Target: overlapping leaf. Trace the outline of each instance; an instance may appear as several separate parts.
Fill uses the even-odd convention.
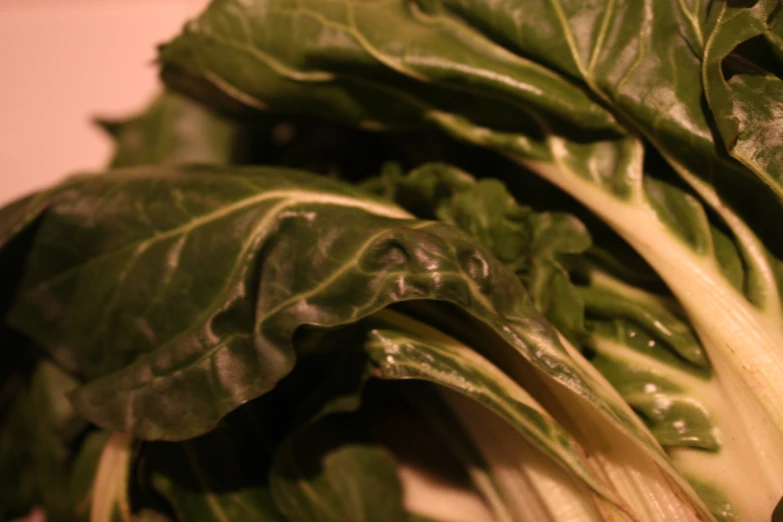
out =
[[[704,51],[703,76],[705,94],[722,139],[729,153],[744,164],[779,195],[783,197],[783,106],[783,80],[765,67],[736,52],[738,46],[756,37],[771,33],[774,45],[775,34],[771,32],[770,25],[778,22],[781,5],[778,0],[765,0],[742,5],[725,1],[713,2],[711,20],[707,27],[710,31]]]
[[[647,260],[683,304],[708,351],[724,361],[721,378],[743,383],[742,410],[760,418],[768,415],[783,434],[783,406],[780,396],[783,355],[775,347],[783,343],[780,296],[780,241],[768,224],[780,215],[780,202],[742,167],[719,152],[702,102],[701,62],[708,5],[682,2],[492,2],[455,2],[423,3],[302,0],[285,6],[263,0],[246,3],[226,0],[215,2],[176,39],[162,49],[163,74],[171,84],[214,104],[306,112],[382,128],[431,122],[454,137],[501,151],[573,195],[607,222]],[[578,103],[602,131],[586,134],[584,118],[569,116],[542,99],[554,84],[590,93]],[[536,68],[544,66],[554,72],[541,84]],[[470,50],[453,42],[455,35],[474,44]],[[652,155],[638,135],[645,137],[657,152]],[[611,112],[626,124],[625,131],[616,124]],[[753,367],[753,379],[744,369]]]
[[[302,324],[326,327],[351,323],[397,300],[432,299],[451,301],[500,330],[512,328],[515,347],[558,381],[591,399],[613,418],[621,416],[575,369],[533,307],[515,276],[449,226],[410,220],[402,209],[355,194],[349,187],[291,171],[270,169],[221,171],[203,169],[165,173],[152,168],[103,176],[87,176],[69,184],[55,206],[43,217],[15,305],[8,316],[11,323],[44,346],[56,359],[89,382],[72,395],[78,412],[100,425],[130,431],[146,438],[183,438],[203,432],[236,406],[266,392],[290,370],[295,356],[291,338]]]

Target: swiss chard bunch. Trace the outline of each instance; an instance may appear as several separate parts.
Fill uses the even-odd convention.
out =
[[[167,91],[135,119],[100,123],[117,141],[109,171],[78,175],[0,209],[0,263],[4,280],[0,330],[0,478],[0,519],[43,509],[50,520],[251,520],[284,522],[769,521],[783,491],[783,246],[778,228],[783,194],[783,67],[779,2],[610,1],[216,0],[159,53]]]

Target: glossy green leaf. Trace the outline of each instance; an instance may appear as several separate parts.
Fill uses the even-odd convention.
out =
[[[13,324],[38,340],[45,348],[92,380],[72,395],[77,410],[100,425],[124,429],[146,438],[185,438],[204,431],[237,406],[268,391],[289,372],[296,353],[291,339],[302,325],[329,327],[352,323],[397,301],[435,299],[457,305],[502,336],[512,351],[527,359],[565,393],[580,397],[619,430],[630,434],[666,474],[672,469],[651,436],[631,417],[623,404],[567,353],[533,307],[516,275],[449,225],[409,219],[404,211],[325,179],[279,169],[180,169],[168,172],[147,168],[75,179],[40,224],[20,293],[10,316]],[[79,249],[63,250],[59,243],[64,236]]]
[[[704,169],[743,177],[741,170],[716,154],[708,119],[701,106],[701,53],[705,45],[708,2],[657,2],[650,0],[626,4],[609,1],[589,3],[533,0],[521,3],[514,0],[492,3],[451,1],[414,3],[408,10],[402,2],[372,3],[312,0],[292,6],[264,0],[247,3],[225,0],[213,3],[200,18],[188,24],[183,35],[161,50],[165,76],[171,83],[217,103],[300,112],[305,111],[367,124],[394,125],[409,121],[411,110],[447,126],[459,125],[459,119],[441,112],[456,112],[451,104],[467,91],[481,94],[475,105],[491,99],[507,106],[506,111],[525,109],[513,132],[537,119],[537,113],[581,125],[612,121],[612,117],[565,77],[577,77],[582,88],[613,108],[669,156],[699,176],[711,179]],[[474,111],[462,105],[462,114],[481,115],[473,122],[492,128],[499,128],[480,119],[503,109]],[[509,143],[531,150],[524,138],[509,138]],[[436,84],[447,93],[437,99],[430,84]],[[320,35],[331,37],[331,45],[320,45]],[[406,34],[406,46],[398,45],[399,34]],[[569,100],[568,112],[555,107]],[[366,91],[377,90],[375,102]],[[618,128],[604,123],[603,129]]]
[[[67,368],[91,381],[72,396],[77,410],[100,425],[137,432],[148,438],[181,438],[203,432],[238,405],[270,389],[289,370],[293,356],[290,339],[297,325],[285,326],[286,298],[324,282],[342,262],[328,256],[328,248],[342,249],[353,240],[366,240],[380,234],[390,217],[403,218],[408,214],[392,206],[353,196],[353,190],[327,181],[283,170],[236,171],[202,170],[183,172],[147,169],[110,176],[89,176],[66,189],[58,206],[45,217],[29,260],[29,269],[10,321],[39,341]],[[276,234],[319,235],[321,221],[309,223],[307,217],[326,207],[338,213],[327,218],[343,237],[326,246],[320,272],[312,272],[313,280],[300,279],[291,287],[262,286],[262,308],[256,310],[256,259],[265,244],[276,249],[279,262],[267,257],[266,276],[281,282],[292,244],[276,240]],[[366,218],[376,219],[376,228],[355,232],[339,228],[340,221]],[[254,333],[254,316],[279,312],[272,323],[260,318]],[[80,214],[86,204],[92,208],[89,218]],[[304,311],[309,320],[319,321]]]
[[[547,293],[547,286],[563,285],[565,293],[553,295],[552,303],[582,321],[585,311],[590,319],[589,333],[582,328],[578,339],[592,355],[592,362],[643,418],[658,440],[673,452],[676,465],[687,472],[711,507],[711,511],[720,519],[733,520],[741,518],[724,494],[734,486],[724,472],[716,472],[716,465],[722,470],[735,470],[750,475],[752,467],[761,465],[753,455],[743,455],[742,438],[733,434],[731,416],[719,415],[721,422],[717,422],[715,412],[725,410],[723,392],[711,374],[704,353],[691,328],[682,318],[682,311],[671,296],[654,294],[609,275],[584,258],[568,263],[580,285],[572,284],[564,267],[554,262],[548,250],[534,247],[535,242],[530,233],[518,233],[516,238],[525,256],[522,266],[544,261],[553,262],[565,276],[560,280],[525,278],[535,292]],[[390,172],[382,178],[370,181],[368,187],[396,200],[417,214],[425,214],[428,205],[431,212],[448,206],[455,191],[465,193],[478,186],[467,175],[444,166],[422,168],[406,177]],[[576,231],[589,238],[583,228],[531,227],[554,245],[580,245]],[[503,212],[504,205],[463,206],[463,223],[496,223],[491,216]],[[624,275],[649,285],[649,276],[641,277],[616,259],[605,253],[595,259],[601,264],[617,270]],[[754,492],[733,499],[745,508],[750,504],[766,502]],[[487,240],[469,226],[461,227],[485,244]],[[546,217],[551,215],[528,212],[528,224],[533,216]],[[584,251],[582,247],[571,250],[575,254]],[[726,440],[730,441],[728,448],[720,448]],[[536,304],[543,312],[545,308],[538,300]]]
[[[781,304],[781,240],[773,225],[782,219],[780,199],[742,165],[723,153],[714,138],[710,113],[703,103],[702,59],[707,43],[708,2],[643,1],[635,2],[500,1],[496,2],[371,2],[302,0],[289,9],[269,0],[244,1],[217,1],[161,52],[164,77],[171,85],[212,104],[246,112],[248,107],[319,115],[346,122],[385,129],[430,123],[457,140],[494,149],[571,194],[608,224],[646,260],[681,303],[713,365],[743,431],[743,445],[778,468],[783,466],[783,350],[783,308]],[[544,100],[549,85],[534,82],[529,63],[546,68],[589,96],[573,119]],[[624,125],[602,124],[601,132],[585,133],[582,114],[598,110],[614,115]],[[772,474],[764,474],[769,499],[783,492],[783,483]],[[469,52],[453,42],[452,34],[474,44]],[[502,60],[524,61],[509,74]],[[490,84],[500,79],[509,81],[501,93]],[[756,124],[760,130],[771,120],[763,119]],[[613,121],[611,115],[595,121]]]
[[[720,450],[720,427],[716,425],[709,410],[713,405],[705,405],[700,389],[708,387],[710,375],[675,357],[665,348],[658,346],[660,341],[635,325],[618,319],[613,321],[593,321],[589,322],[591,334],[587,343],[595,353],[592,362],[648,424],[660,443],[666,447],[690,446],[715,451]]]
[[[245,4],[231,0],[221,0],[212,4],[201,18],[188,24],[183,37],[163,47],[162,61],[170,74],[187,82],[198,81],[200,85],[192,88],[218,92],[220,97],[257,109],[264,109],[271,100],[278,109],[295,107],[291,102],[308,104],[298,109],[316,108],[321,113],[340,113],[367,126],[387,120],[402,121],[392,110],[394,106],[378,107],[373,118],[362,118],[358,104],[369,101],[366,95],[379,87],[367,84],[366,79],[351,80],[352,73],[364,70],[378,60],[389,69],[383,75],[391,79],[400,74],[420,80],[449,76],[466,92],[480,91],[493,98],[510,99],[517,97],[541,106],[554,115],[571,119],[588,128],[617,128],[612,117],[569,81],[544,67],[499,49],[475,31],[457,24],[431,20],[414,5],[411,10],[399,3],[373,4],[319,0],[297,5],[276,1]],[[313,86],[317,94],[308,102],[302,99],[285,102],[286,90],[299,91],[298,83]],[[407,46],[394,45],[393,41],[402,33],[407,34]],[[450,63],[440,59],[445,52],[460,59]],[[340,105],[332,108],[320,106],[320,101]],[[332,61],[330,55],[336,51],[340,56],[339,62]],[[323,37],[331,38],[331,44],[323,45]],[[387,25],[376,23],[382,16]],[[364,98],[351,100],[349,94]],[[222,62],[227,55],[231,63]]]
[[[582,253],[591,245],[591,239],[584,225],[571,215],[560,213],[534,212],[531,208],[518,204],[502,182],[495,179],[477,180],[467,173],[446,164],[425,164],[404,176],[392,170],[379,177],[365,182],[366,189],[393,201],[420,218],[435,218],[456,226],[471,236],[521,277],[536,306],[559,331],[571,339],[576,339],[583,334],[583,311],[580,297],[570,283],[568,274],[562,262],[564,256]]]
[[[709,364],[703,350],[690,325],[679,317],[676,303],[664,296],[657,295],[632,286],[598,269],[588,269],[581,275],[586,278],[585,284],[581,286],[578,291],[590,315],[595,318],[612,319],[625,319],[637,325],[664,344],[674,356],[675,355],[699,368],[709,371]]]
[[[388,321],[395,329],[376,328],[372,330],[366,349],[378,369],[377,376],[386,379],[411,379],[424,380],[452,389],[477,401],[510,424],[536,447],[564,468],[572,472],[599,495],[619,504],[620,500],[596,478],[585,462],[584,450],[546,411],[532,396],[494,365],[473,350],[446,336],[404,317],[385,311],[380,317],[382,322]]]
[[[58,204],[46,215],[38,231],[20,293],[10,316],[12,323],[47,348],[63,364],[90,380],[72,396],[77,411],[100,425],[130,431],[144,438],[185,438],[205,431],[236,406],[267,391],[290,370],[295,355],[291,337],[302,324],[327,327],[350,323],[396,301],[432,299],[452,302],[514,338],[512,345],[558,382],[584,397],[632,431],[634,424],[574,368],[546,324],[541,321],[515,276],[450,226],[407,219],[405,211],[354,192],[350,187],[292,171],[269,169],[201,169],[187,171],[131,170],[107,176],[88,176],[70,184]]]
[[[576,405],[560,403],[553,405],[561,396],[544,396],[543,403],[558,415],[557,422],[522,385],[539,391],[532,375],[526,373],[527,379],[517,376],[517,382],[469,347],[423,324],[385,310],[377,316],[382,323],[371,331],[367,349],[378,368],[378,376],[387,379],[411,379],[426,380],[465,395],[502,419],[523,437],[524,446],[529,443],[534,453],[568,471],[566,476],[577,477],[581,485],[592,489],[596,499],[582,492],[574,497],[571,509],[585,517],[597,516],[594,510],[595,503],[606,502],[610,509],[625,513],[632,520],[644,513],[652,513],[658,518],[685,520],[706,515],[699,503],[681,502],[675,493],[652,504],[624,488],[624,481],[635,480],[629,477],[619,478],[608,463],[618,461],[619,455],[604,454],[606,443],[595,445],[595,441],[582,436],[601,429],[586,418],[581,419],[582,426],[573,435],[572,415],[576,414]],[[637,454],[641,474],[649,484],[669,475],[650,460]],[[528,494],[507,488],[504,492],[512,516],[525,517],[518,500]],[[473,434],[488,422],[464,413],[465,408],[460,405],[462,423]],[[551,491],[543,494],[548,501],[557,502]],[[477,446],[485,451],[484,447],[493,437],[489,436]],[[598,436],[605,441],[615,436],[605,432]],[[559,423],[564,420],[567,424],[565,429]],[[492,433],[499,433],[500,428],[493,428]],[[608,467],[596,472],[596,467]]]
[[[721,0],[712,4],[711,29],[704,52],[703,75],[705,94],[724,143],[730,154],[742,162],[776,192],[779,196],[783,198],[783,141],[783,80],[763,67],[733,52],[740,44],[768,32],[770,21],[776,22],[782,5],[776,0],[764,0],[751,3],[737,3]]]

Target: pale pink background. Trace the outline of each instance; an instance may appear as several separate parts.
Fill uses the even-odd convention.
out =
[[[208,2],[204,0],[0,0],[0,205],[28,192],[47,185],[74,171],[99,169],[107,160],[111,146],[105,136],[90,123],[91,116],[124,116],[144,105],[158,88],[157,72],[154,64],[155,46],[176,34],[186,19],[195,14]]]

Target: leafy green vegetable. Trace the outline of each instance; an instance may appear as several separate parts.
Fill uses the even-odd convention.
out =
[[[401,209],[370,198],[334,182],[280,169],[227,169],[203,167],[164,172],[152,168],[118,171],[109,176],[87,176],[71,181],[40,222],[17,299],[9,315],[10,322],[81,374],[93,379],[71,395],[78,412],[103,427],[130,431],[143,438],[183,439],[202,433],[237,406],[266,392],[290,370],[295,360],[294,335],[302,325],[330,327],[352,323],[398,301],[432,299],[456,304],[504,338],[508,352],[521,356],[559,387],[584,400],[621,433],[631,434],[652,466],[676,484],[677,478],[653,440],[617,399],[561,347],[550,327],[538,316],[516,276],[450,226],[412,219]],[[121,493],[125,471],[109,476],[102,463],[129,458],[127,445],[104,451],[97,475],[106,477],[109,498]],[[583,468],[580,472],[572,463],[567,466],[609,500],[614,496]],[[85,334],[75,310],[85,319],[100,309],[101,321]],[[186,303],[175,299],[194,285],[208,293]],[[80,249],[68,255],[57,247],[63,231]],[[534,436],[538,445],[560,439],[550,427]],[[146,212],[139,215],[139,207],[120,195],[130,193],[142,194]],[[79,210],[91,201],[98,203],[86,222]],[[93,510],[109,516],[115,503],[94,505]],[[172,208],[172,199],[180,202],[178,216],[159,210]],[[293,257],[302,244],[309,245],[307,257]],[[213,261],[207,273],[201,266],[204,253]],[[119,514],[128,513],[125,503],[117,501]],[[223,200],[214,197],[219,192],[230,196]],[[105,288],[109,277],[116,286]]]
[[[356,197],[347,187],[289,171],[266,169],[224,171],[204,168],[174,173],[151,169],[82,178],[67,185],[70,197],[62,199],[43,217],[15,305],[8,317],[13,325],[43,345],[66,366],[92,380],[72,395],[77,411],[106,428],[129,430],[145,438],[185,438],[202,433],[236,406],[267,391],[290,370],[294,356],[291,338],[302,324],[326,327],[352,322],[395,301],[438,298],[464,307],[477,317],[518,331],[515,346],[556,380],[596,401],[599,397],[558,352],[556,341],[545,341],[546,326],[538,321],[521,285],[498,264],[451,229],[435,223],[411,221],[403,210],[365,197]],[[100,202],[86,222],[78,210],[91,201]],[[58,237],[80,245],[78,251],[63,252]],[[300,247],[286,236],[310,247],[307,257],[291,257]],[[145,213],[127,199],[129,192],[143,197]],[[201,291],[186,302],[176,298],[194,287]],[[202,268],[204,252],[215,252],[208,271]],[[264,252],[260,275],[253,272],[259,251]],[[364,225],[359,229],[343,225],[359,221]],[[615,408],[606,408],[607,415],[619,416]],[[329,230],[327,244],[317,241]],[[255,279],[258,295],[249,289]]]
[[[583,461],[585,452],[530,395],[502,372],[472,350],[432,331],[424,331],[428,336],[421,340],[399,331],[374,329],[367,347],[371,358],[378,367],[380,377],[388,379],[418,379],[430,381],[465,394],[481,403],[514,427],[537,448],[578,477],[598,494],[610,501],[619,502],[610,491],[603,487]],[[385,311],[381,317],[399,328],[420,330],[424,327]]]
[[[44,511],[51,520],[203,520],[468,522],[651,521],[769,522],[783,491],[783,246],[776,225],[783,216],[781,98],[783,5],[780,1],[450,0],[215,0],[159,53],[165,89],[144,111],[125,121],[100,121],[116,142],[110,170],[102,174],[80,174],[0,209],[0,446],[4,451],[0,519]]]
[[[217,0],[177,38],[160,50],[164,77],[171,85],[210,104],[244,112],[243,105],[284,112],[309,113],[382,130],[429,124],[467,142],[496,150],[565,190],[598,215],[643,256],[679,300],[712,363],[752,454],[764,454],[771,470],[783,464],[783,381],[780,240],[768,224],[780,219],[775,129],[780,120],[775,111],[776,93],[763,91],[779,80],[771,73],[733,72],[726,88],[724,69],[739,61],[727,55],[740,43],[770,30],[779,11],[776,2],[758,2],[748,7],[730,3],[642,2],[627,5],[609,1],[586,4],[561,2],[339,2],[304,0],[295,6],[270,1],[238,2]],[[754,517],[768,513],[783,490],[769,473],[768,492]],[[745,168],[723,153],[710,128],[714,120],[728,152],[753,168]],[[557,105],[567,100],[579,110],[560,110]],[[758,20],[736,32],[730,24]]]
[[[783,130],[783,80],[764,68],[763,64],[758,64],[735,52],[738,46],[755,37],[766,34],[769,30],[769,24],[779,19],[780,3],[772,1],[761,1],[751,5],[736,6],[732,2],[720,1],[714,3],[711,9],[713,13],[708,27],[710,31],[704,53],[703,69],[705,93],[723,141],[730,154],[744,164],[774,190],[779,196],[783,197],[783,170],[780,160],[783,155],[783,144],[780,140]]]
[[[255,259],[265,244],[279,247],[263,266],[267,276],[282,282],[286,268],[273,258],[287,259],[292,245],[276,239],[276,234],[319,234],[320,221],[308,222],[308,216],[325,207],[335,211],[335,221],[370,217],[367,230],[335,238],[334,248],[370,248],[360,241],[382,240],[384,218],[408,216],[402,210],[373,201],[350,198],[351,191],[323,180],[275,170],[240,171],[235,175],[202,169],[178,174],[152,169],[109,176],[90,176],[74,181],[60,202],[43,217],[16,304],[9,314],[10,323],[45,346],[62,365],[91,381],[72,396],[77,411],[108,429],[127,430],[147,438],[187,438],[204,432],[233,408],[271,388],[291,367],[293,354],[289,339],[298,325],[288,315],[296,294],[318,294],[317,285],[341,274],[327,251],[309,283],[301,279],[289,289],[262,286],[259,309],[254,302]],[[79,212],[91,198],[97,204],[86,222]],[[131,191],[144,200],[144,209],[125,196]],[[63,236],[80,246],[76,251],[60,242]],[[307,320],[330,322],[303,310]],[[203,254],[210,253],[209,269],[205,271]],[[45,310],[53,305],[62,312],[53,314]],[[350,278],[350,263],[343,273]]]
[[[36,364],[29,378],[13,395],[10,403],[0,419],[0,445],[4,455],[0,462],[0,478],[4,486],[0,494],[0,518],[7,519],[24,515],[35,505],[43,506],[51,516],[64,520],[73,520],[75,515],[68,488],[68,462],[70,451],[69,444],[78,434],[84,423],[74,416],[64,394],[76,386],[75,381],[48,362],[42,361]],[[23,349],[24,345],[15,345],[14,349]]]
[[[674,299],[664,294],[656,294],[611,275],[598,265],[616,267],[605,252],[598,256],[582,249],[591,242],[581,224],[565,228],[550,228],[547,214],[538,215],[529,208],[519,206],[500,185],[496,190],[505,194],[506,205],[475,205],[462,208],[473,219],[463,219],[459,226],[489,247],[493,244],[472,225],[508,208],[515,208],[532,230],[542,229],[542,233],[527,233],[526,237],[548,237],[548,244],[578,247],[564,250],[568,255],[552,256],[551,250],[536,248],[537,241],[530,241],[520,255],[527,261],[520,264],[517,259],[507,262],[516,267],[547,262],[566,276],[558,280],[525,276],[525,268],[518,273],[530,288],[562,287],[563,292],[553,294],[556,305],[567,311],[580,328],[574,331],[576,340],[590,356],[593,364],[612,384],[648,425],[660,443],[668,449],[677,467],[682,470],[709,504],[713,513],[721,519],[737,518],[736,509],[751,511],[769,501],[769,492],[757,487],[730,501],[720,492],[737,489],[727,470],[743,470],[746,475],[760,476],[765,468],[760,456],[748,453],[746,436],[738,433],[723,389],[713,376],[702,349]],[[442,179],[447,166],[424,167],[405,176],[387,176],[371,181],[369,185],[381,183],[387,186],[386,194],[405,204],[407,191],[417,187],[421,193],[432,193],[426,189]],[[458,191],[441,189],[437,208],[443,208],[459,201],[480,201],[486,185],[461,172]],[[570,324],[556,314],[548,313],[548,318],[564,333]],[[625,268],[624,277],[649,284],[647,277]],[[539,301],[536,306],[544,312],[548,307]]]

